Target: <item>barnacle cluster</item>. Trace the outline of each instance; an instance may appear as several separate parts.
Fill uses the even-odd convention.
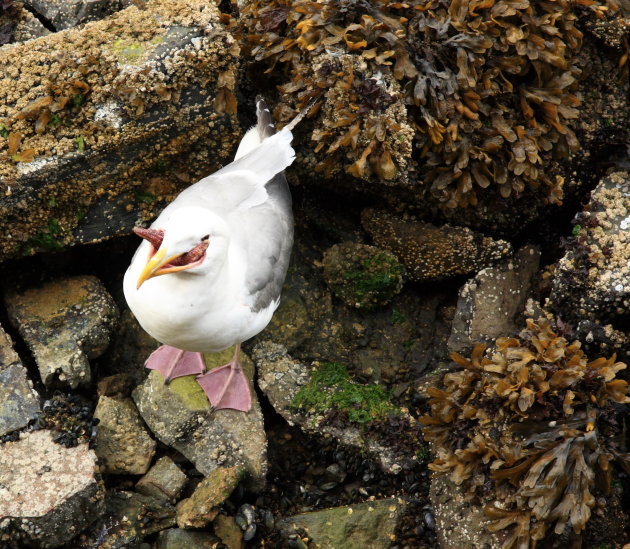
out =
[[[582,34],[575,26],[579,10],[589,10],[599,17],[616,7],[591,0],[552,0],[544,2],[496,0],[418,0],[405,2],[389,0],[252,0],[242,10],[239,26],[252,58],[275,77],[284,75],[278,85],[282,97],[274,115],[281,120],[287,120],[317,96],[321,115],[311,135],[315,151],[320,153],[318,169],[330,175],[344,168],[359,179],[401,180],[410,158],[424,168],[419,178],[433,196],[449,207],[476,205],[480,191],[491,187],[503,197],[517,196],[527,189],[539,189],[545,199],[556,204],[562,197],[562,178],[551,173],[554,159],[565,158],[579,146],[570,122],[578,117],[580,100],[575,94],[580,71],[574,59],[581,46]]]
[[[576,535],[583,531],[599,496],[610,491],[613,461],[630,473],[630,454],[625,453],[625,432],[622,415],[626,410],[628,383],[616,376],[627,365],[615,361],[615,356],[588,361],[577,340],[571,343],[558,334],[549,320],[542,318],[536,321],[528,319],[526,328],[516,337],[499,337],[491,348],[481,345],[476,346],[469,359],[454,353],[452,358],[458,368],[442,376],[443,388],[429,388],[431,413],[421,418],[425,438],[433,444],[437,457],[429,467],[438,474],[448,474],[453,482],[463,486],[469,497],[484,505],[484,510],[491,520],[488,527],[492,531],[506,530],[505,548],[531,549],[549,533],[561,534],[570,527]]]

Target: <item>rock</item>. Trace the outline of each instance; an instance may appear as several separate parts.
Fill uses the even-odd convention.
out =
[[[450,351],[469,350],[474,344],[518,331],[520,327],[519,316],[523,314],[525,303],[531,292],[534,279],[539,267],[540,251],[532,246],[526,246],[516,253],[514,259],[506,260],[494,266],[482,270],[461,288],[448,345]]]
[[[221,514],[218,514],[213,521],[213,529],[216,534],[227,547],[227,549],[243,549],[244,545],[243,536],[243,532],[237,523],[234,517]]]
[[[486,549],[501,549],[503,545],[502,533],[494,534],[487,531],[486,527],[489,522],[481,507],[473,504],[467,500],[463,489],[456,485],[445,476],[432,477],[430,491],[430,497],[434,510],[437,535],[441,549],[477,549],[482,547]]]
[[[511,254],[512,248],[508,241],[496,240],[464,227],[447,226],[437,227],[430,224],[396,217],[385,212],[367,209],[362,212],[362,222],[365,229],[373,239],[377,246],[387,249],[398,257],[406,267],[408,276],[413,280],[421,282],[442,280],[457,276],[474,273]]]
[[[26,0],[27,5],[51,23],[54,28],[58,31],[74,27],[80,24],[101,19],[125,7],[129,3],[119,0]]]
[[[7,308],[11,322],[16,326],[32,353],[39,369],[42,381],[47,386],[63,384],[73,388],[91,383],[90,360],[100,356],[108,345],[110,336],[118,314],[116,305],[101,282],[93,276],[78,276],[48,283],[39,288],[32,288],[23,292],[11,291],[6,296]]]
[[[33,14],[26,9],[22,8],[19,12],[13,35],[13,42],[22,42],[48,35],[50,32]]]
[[[153,433],[165,444],[172,447],[189,459],[205,477],[219,467],[243,466],[249,475],[245,482],[251,490],[259,490],[264,487],[267,468],[267,445],[262,414],[252,386],[252,409],[247,414],[229,409],[212,412],[207,397],[192,375],[175,379],[166,386],[160,373],[153,371],[142,385],[134,391],[133,397],[143,418]],[[227,363],[233,355],[233,348],[220,353],[205,356],[207,368]],[[252,379],[254,367],[250,359],[242,352],[241,357],[245,372]]]
[[[57,547],[69,541],[94,520],[102,511],[103,487],[95,477],[97,469],[95,453],[85,443],[70,449],[53,442],[52,431],[42,430],[23,434],[18,441],[6,443],[0,446],[0,541],[10,541],[14,543],[19,540],[42,547]]]
[[[187,482],[187,477],[173,461],[170,457],[164,456],[157,461],[153,467],[140,479],[136,485],[136,490],[141,493],[158,499],[160,498],[169,500],[175,502]]]
[[[40,411],[40,401],[39,396],[33,388],[32,382],[28,378],[26,370],[22,365],[18,356],[13,349],[12,342],[0,325],[0,436],[25,427],[31,421],[35,419]]]
[[[300,514],[282,519],[275,524],[284,535],[290,535],[298,531],[304,530],[309,539],[320,549],[380,549],[391,546],[396,539],[395,532],[398,522],[408,504],[402,499],[391,498],[379,500],[343,507],[338,507]]]
[[[155,545],[155,549],[218,549],[221,545],[221,540],[215,536],[207,532],[185,530],[177,528],[160,531]]]
[[[105,396],[100,396],[94,415],[99,421],[96,438],[96,454],[103,462],[105,468],[104,472],[111,474],[145,474],[149,468],[157,444],[149,435],[141,419],[134,402],[129,398],[112,398]]]
[[[324,415],[319,412],[299,411],[292,405],[301,388],[308,384],[310,380],[311,369],[290,356],[283,346],[266,341],[256,345],[253,352],[253,359],[257,366],[259,386],[273,407],[291,425],[299,425],[304,431],[319,436],[331,436],[341,444],[368,452],[379,464],[385,472],[397,474],[406,469],[412,468],[416,463],[414,444],[421,432],[415,420],[404,410],[398,411],[399,429],[393,436],[398,438],[395,444],[385,440],[381,431],[377,436],[366,436],[358,426],[348,423],[340,427],[338,422],[324,422]],[[402,442],[408,438],[407,444]],[[408,445],[413,440],[412,447]]]
[[[171,527],[175,526],[175,508],[163,499],[158,499],[133,492],[109,490],[105,498],[105,510],[101,519],[94,524],[87,533],[81,536],[81,547],[94,547],[100,549],[145,548],[141,544],[146,537]]]
[[[131,377],[126,373],[119,374],[116,374],[102,378],[97,385],[97,393],[99,396],[118,397],[122,397],[129,396],[135,386]]]
[[[0,232],[5,236],[0,243],[0,260],[97,240],[129,232],[134,225],[156,215],[184,186],[214,171],[229,159],[242,132],[234,115],[238,106],[234,94],[239,47],[221,24],[218,7],[202,0],[158,0],[146,3],[144,10],[133,6],[95,22],[19,44],[10,44],[0,49],[0,124],[7,138],[0,138]]]
[[[368,245],[350,242],[346,242],[331,247],[324,253],[323,262],[324,275],[328,284],[336,295],[349,306],[361,309],[372,309],[379,305],[387,304],[402,289],[404,269],[395,256],[386,251]]]
[[[125,308],[122,312],[119,325],[111,345],[104,357],[111,371],[127,375],[137,384],[143,383],[149,372],[144,366],[145,361],[154,350],[161,344],[143,330],[129,309]]]
[[[32,383],[27,377],[26,369],[19,364],[13,364],[0,369],[0,436],[24,427],[31,421],[36,418],[40,410],[40,403],[38,394],[34,391]]]
[[[601,181],[592,192],[589,203],[575,218],[574,235],[564,256],[558,261],[553,278],[551,294],[547,305],[564,321],[574,325],[583,320],[597,321],[602,324],[613,323],[613,328],[617,319],[624,326],[630,300],[630,240],[628,229],[630,225],[630,175],[626,171],[611,173]]]
[[[243,469],[237,466],[228,468],[219,467],[215,469],[204,479],[198,485],[190,498],[180,501],[177,506],[177,523],[180,528],[202,528],[208,525],[219,513],[219,506],[228,498],[243,476]]]

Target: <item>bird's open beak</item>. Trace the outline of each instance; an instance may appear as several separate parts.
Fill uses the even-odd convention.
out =
[[[147,280],[150,278],[162,275],[180,271],[190,268],[192,265],[188,264],[175,266],[173,265],[168,266],[170,262],[171,262],[184,254],[179,254],[168,256],[165,249],[158,249],[155,253],[148,261],[139,278],[137,284],[137,290]]]

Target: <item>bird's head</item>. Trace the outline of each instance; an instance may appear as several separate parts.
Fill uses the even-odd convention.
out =
[[[213,262],[226,248],[227,238],[227,232],[225,222],[217,216],[204,209],[191,207],[177,209],[168,217],[161,222],[159,227],[150,229],[134,228],[134,233],[146,240],[149,244],[149,253],[146,265],[139,276],[137,283],[137,289],[148,279],[163,275],[186,272],[188,274],[203,274],[209,270]]]

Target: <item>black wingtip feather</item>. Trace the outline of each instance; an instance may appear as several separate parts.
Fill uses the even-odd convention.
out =
[[[261,141],[275,133],[275,127],[270,110],[262,96],[256,96],[257,127]]]

